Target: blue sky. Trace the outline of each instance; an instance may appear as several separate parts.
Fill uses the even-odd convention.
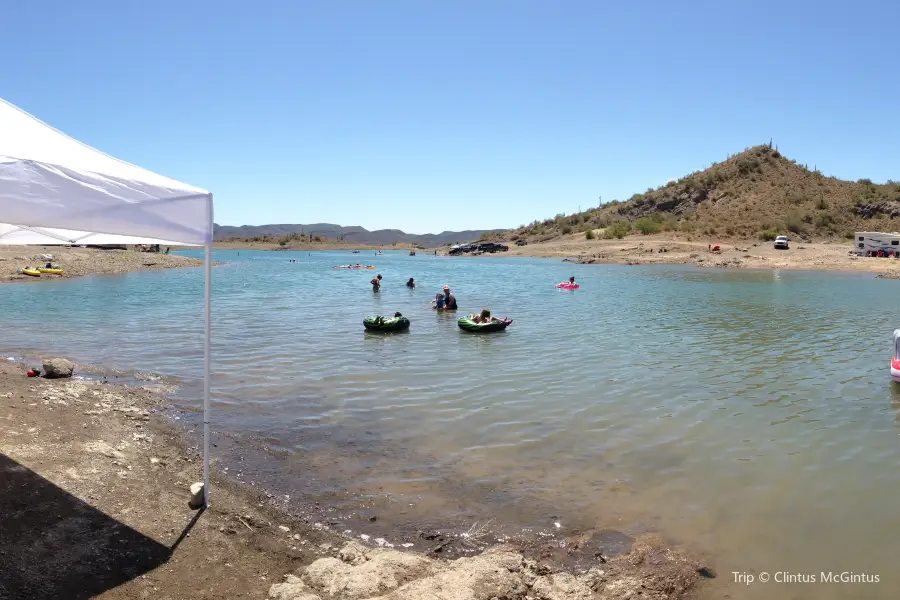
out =
[[[394,227],[418,233],[450,229],[508,227],[641,192],[771,138],[788,156],[842,178],[900,179],[900,78],[898,74],[900,3],[857,1],[658,2],[608,3],[598,0],[278,2],[85,0],[7,2],[0,28],[0,51],[4,57],[0,95],[70,135],[122,159],[215,192],[217,223],[230,224],[330,222],[374,228]]]

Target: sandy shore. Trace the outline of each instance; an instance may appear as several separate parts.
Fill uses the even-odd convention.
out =
[[[768,269],[846,270],[870,272],[893,278],[900,277],[900,260],[857,257],[850,254],[850,243],[814,243],[792,242],[789,250],[775,250],[771,242],[748,241],[710,242],[687,241],[663,236],[630,236],[621,240],[586,240],[581,234],[551,241],[520,246],[511,245],[508,252],[485,256],[520,256],[560,258],[583,264],[621,264],[636,265],[659,264],[691,264],[703,267]],[[720,244],[721,252],[711,252],[709,247],[716,244]]]
[[[214,462],[212,507],[196,513],[187,507],[188,485],[202,476],[202,464],[196,448],[189,447],[197,435],[180,431],[158,410],[165,405],[160,386],[151,380],[136,388],[89,380],[27,378],[24,365],[3,358],[0,367],[0,475],[4,535],[0,537],[0,599],[37,598],[270,598],[282,600],[420,600],[425,599],[596,600],[628,597],[661,600],[686,597],[702,577],[715,575],[694,559],[652,537],[638,538],[627,554],[607,557],[594,536],[570,530],[528,547],[504,545],[452,561],[439,558],[446,543],[438,533],[425,536],[410,550],[389,549],[332,531],[316,517],[292,517],[280,511],[268,495],[219,475]]]
[[[129,272],[200,266],[202,261],[187,257],[154,253],[147,253],[130,250],[110,250],[57,246],[0,246],[0,281],[42,281],[61,278],[67,278],[98,274],[119,274]],[[41,256],[45,254],[53,255],[52,262],[64,270],[64,275],[43,274],[40,278],[15,273],[19,267],[40,267],[49,262]]]

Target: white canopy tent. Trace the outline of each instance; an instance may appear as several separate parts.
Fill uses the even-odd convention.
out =
[[[208,191],[173,180],[109,156],[66,135],[0,98],[0,245],[115,244],[155,244],[205,246],[205,321],[203,423],[204,451],[204,505],[209,506],[210,475],[209,442],[211,284],[211,255],[213,232],[213,197]]]

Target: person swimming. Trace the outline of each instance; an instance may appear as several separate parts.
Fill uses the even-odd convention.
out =
[[[410,288],[415,288],[415,285],[414,278],[410,277],[408,281],[407,280],[406,286]]]
[[[569,284],[573,285],[577,282],[575,282],[575,277],[573,276],[572,275],[569,279]]]

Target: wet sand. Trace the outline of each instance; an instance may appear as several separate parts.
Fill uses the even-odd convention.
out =
[[[203,262],[199,260],[181,256],[142,252],[131,250],[107,250],[59,246],[0,246],[0,281],[43,281],[100,274],[118,274],[130,272],[201,266]],[[41,256],[45,254],[52,255],[52,263],[63,269],[63,275],[46,274],[36,277],[15,273],[19,267],[41,267],[49,261]]]
[[[714,575],[695,557],[666,547],[657,537],[641,536],[619,556],[601,533],[569,531],[527,544],[499,544],[480,553],[478,543],[488,528],[473,526],[468,533],[454,537],[438,530],[422,532],[409,549],[391,548],[383,538],[341,533],[348,524],[340,523],[336,531],[327,524],[327,508],[314,506],[303,514],[288,514],[278,508],[281,500],[251,486],[237,483],[213,464],[212,506],[206,512],[189,510],[187,487],[203,475],[196,431],[183,431],[166,415],[165,386],[151,378],[125,386],[101,380],[27,378],[26,366],[3,358],[0,367],[0,484],[7,492],[0,497],[5,523],[0,542],[0,598],[214,598],[347,599],[492,598],[562,600],[638,597],[661,600],[686,597],[703,577]],[[455,560],[442,559],[452,547],[470,552]],[[214,458],[223,439],[214,437]]]
[[[702,267],[730,268],[823,270],[872,272],[887,278],[900,278],[900,259],[868,258],[851,255],[851,243],[826,242],[808,243],[793,240],[789,250],[775,250],[772,242],[750,241],[690,241],[662,235],[646,236],[633,235],[621,240],[586,240],[582,234],[541,243],[530,243],[526,246],[511,245],[508,252],[488,254],[482,256],[522,256],[566,259],[580,264],[623,264],[627,265],[690,264]],[[720,244],[721,252],[712,252],[709,247]]]

